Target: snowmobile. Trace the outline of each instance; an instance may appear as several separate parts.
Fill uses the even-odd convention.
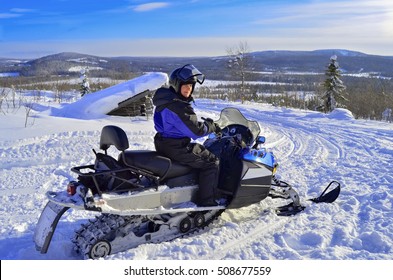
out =
[[[216,219],[227,209],[235,209],[258,203],[268,197],[290,200],[290,203],[275,209],[278,215],[293,215],[304,210],[296,190],[289,184],[277,179],[275,175],[278,165],[275,155],[263,146],[266,139],[260,135],[259,123],[246,119],[237,108],[225,108],[216,122],[222,130],[219,134],[210,134],[203,144],[220,159],[219,191],[223,198],[218,202],[217,206],[201,207],[195,203],[198,190],[198,171],[162,156],[155,151],[145,150],[129,150],[129,143],[126,133],[119,127],[111,125],[103,127],[100,138],[100,149],[104,152],[97,152],[93,149],[96,158],[94,164],[74,167],[70,170],[78,175],[77,180],[69,182],[66,190],[55,192],[49,190],[46,194],[48,201],[41,214],[35,230],[34,239],[37,250],[43,253],[47,252],[59,220],[66,211],[70,209],[97,212],[96,218],[90,220],[79,228],[72,239],[76,251],[85,259],[94,259],[103,258],[110,254],[121,252],[145,243],[159,243],[194,233],[206,227]],[[336,200],[340,192],[340,183],[332,181],[320,196],[311,200],[316,203],[323,202],[331,203]],[[107,153],[110,148],[119,154],[116,159]]]

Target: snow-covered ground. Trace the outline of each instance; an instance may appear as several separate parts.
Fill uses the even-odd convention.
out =
[[[161,244],[146,244],[106,258],[114,260],[311,260],[393,260],[393,123],[357,120],[346,110],[337,110],[327,115],[315,112],[276,107],[267,104],[247,103],[243,104],[213,100],[197,99],[195,107],[197,115],[217,119],[221,110],[226,107],[236,107],[248,118],[258,121],[267,140],[266,146],[274,152],[280,163],[278,174],[285,181],[292,183],[298,191],[307,207],[305,211],[293,217],[277,217],[272,210],[278,203],[268,198],[257,204],[241,209],[225,211],[220,218],[207,229],[197,234]],[[77,177],[69,169],[74,166],[93,163],[94,157],[92,148],[98,149],[99,136],[102,127],[109,124],[120,126],[127,132],[131,149],[154,149],[153,138],[155,132],[151,118],[142,117],[124,118],[97,114],[87,120],[84,112],[79,120],[73,110],[72,116],[53,114],[65,108],[59,105],[56,109],[34,112],[25,129],[25,112],[23,108],[0,116],[0,260],[73,260],[81,258],[74,253],[71,239],[76,229],[94,215],[83,211],[68,211],[60,221],[47,254],[41,254],[35,250],[33,239],[34,229],[40,214],[46,203],[45,193],[49,190],[63,190],[69,181]],[[342,193],[334,204],[311,204],[304,199],[318,195],[331,180],[338,180],[342,185]]]

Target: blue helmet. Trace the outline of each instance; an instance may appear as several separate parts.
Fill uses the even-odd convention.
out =
[[[187,64],[182,67],[176,69],[170,74],[169,79],[169,85],[176,91],[174,92],[180,93],[180,89],[182,85],[187,84],[192,84],[193,86],[192,92],[193,91],[196,83],[202,84],[204,82],[205,78],[205,77],[196,67],[191,64]]]

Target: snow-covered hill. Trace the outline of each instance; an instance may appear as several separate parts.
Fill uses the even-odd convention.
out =
[[[225,211],[223,215],[207,229],[197,234],[161,244],[147,244],[107,257],[112,260],[307,260],[393,260],[393,175],[392,171],[393,153],[393,124],[389,123],[353,119],[351,113],[341,109],[327,115],[315,112],[276,107],[267,104],[235,103],[201,99],[195,101],[197,115],[217,119],[221,110],[228,106],[238,108],[247,118],[257,120],[267,141],[266,146],[274,152],[280,163],[278,174],[283,180],[293,184],[303,199],[303,203],[308,206],[304,212],[292,217],[278,217],[272,212],[277,202],[269,198],[257,204],[241,209]],[[60,105],[50,110],[34,113],[25,129],[25,112],[23,108],[0,116],[0,260],[73,260],[81,258],[74,253],[71,239],[76,229],[94,215],[81,211],[68,211],[61,219],[47,254],[43,255],[36,251],[33,241],[34,229],[41,211],[46,203],[45,193],[49,190],[63,190],[69,181],[77,177],[70,170],[73,166],[93,163],[94,157],[92,148],[98,149],[99,135],[103,126],[113,124],[122,127],[127,133],[131,149],[154,149],[153,138],[155,132],[151,118],[141,117],[125,118],[97,114],[91,119],[62,116],[52,113],[62,111],[65,107]],[[332,179],[342,183],[342,194],[334,204],[310,204],[305,198],[316,196]]]

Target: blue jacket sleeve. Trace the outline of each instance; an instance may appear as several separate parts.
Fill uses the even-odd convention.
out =
[[[178,106],[169,106],[162,111],[161,110],[162,126],[162,131],[158,131],[164,135],[162,136],[176,138],[189,137],[195,139],[205,136],[212,132],[204,122],[198,121],[197,117],[190,104],[185,104],[181,106],[176,104]]]

